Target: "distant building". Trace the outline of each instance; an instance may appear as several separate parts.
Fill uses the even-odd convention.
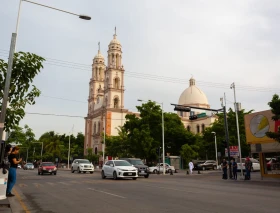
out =
[[[105,126],[106,135],[118,135],[118,127],[123,126],[125,121],[125,116],[128,114],[140,114],[131,112],[124,108],[124,67],[122,63],[122,48],[121,44],[117,39],[116,32],[108,46],[107,57],[107,67],[105,64],[104,56],[101,54],[100,47],[96,56],[94,57],[92,67],[92,76],[89,83],[88,112],[87,116],[85,118],[85,130],[84,153],[86,156],[88,148],[93,149],[93,153],[96,154],[103,150],[102,142],[103,140],[102,135]],[[210,108],[206,95],[196,86],[195,79],[191,78],[189,87],[181,94],[179,101],[179,105],[193,106],[205,108]],[[214,121],[215,117],[202,114],[198,120],[189,120],[190,112],[178,112],[186,129],[195,133],[200,133]],[[200,114],[205,111],[197,110],[192,110],[192,114]],[[102,158],[100,158],[100,164],[102,164]]]

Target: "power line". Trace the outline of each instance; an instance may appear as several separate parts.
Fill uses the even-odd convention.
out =
[[[160,81],[172,83],[187,84],[188,80],[171,77],[163,76],[148,74],[126,71],[125,76],[133,78],[149,80],[158,81]],[[77,63],[66,61],[55,59],[49,58],[45,58],[48,59],[44,64],[68,68],[76,70],[81,70],[89,72],[91,72],[90,67],[92,66],[85,64]],[[251,86],[239,85],[238,90],[256,91],[261,92],[273,92],[280,91],[280,89],[279,88],[275,88],[255,87]],[[200,81],[196,81],[202,86],[210,87],[227,89],[229,88],[229,84],[221,83],[208,82]],[[8,51],[0,49],[0,51],[4,51],[8,52]],[[8,54],[4,56],[8,57]]]

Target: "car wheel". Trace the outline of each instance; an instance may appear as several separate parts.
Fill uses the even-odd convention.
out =
[[[102,171],[101,174],[102,179],[105,179],[106,177],[104,173],[104,171]]]
[[[170,169],[169,168],[168,173],[171,173],[173,171]]]
[[[144,176],[145,178],[149,178],[149,174]]]
[[[79,166],[77,170],[79,174],[80,173],[81,173]]]
[[[55,173],[57,172],[53,173],[55,175],[58,173]]]
[[[85,171],[82,173],[87,173]]]
[[[113,177],[114,178],[112,179],[117,180],[117,174],[114,170]]]
[[[71,171],[73,174],[75,171],[72,166]]]
[[[90,172],[90,174],[93,174],[93,172]]]
[[[153,173],[156,174],[157,174],[157,169],[153,170]]]
[[[131,179],[136,180],[138,179],[135,177]]]

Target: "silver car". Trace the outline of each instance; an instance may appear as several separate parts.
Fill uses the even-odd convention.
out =
[[[23,167],[24,170],[34,170],[34,165],[31,163],[26,163]]]

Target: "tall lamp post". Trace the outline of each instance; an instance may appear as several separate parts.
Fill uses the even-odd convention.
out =
[[[164,117],[163,106],[163,102],[161,103],[153,101],[154,102],[158,104],[161,104],[162,110],[162,150],[163,166],[163,174],[164,176],[166,171],[165,170],[165,149],[164,134]],[[139,102],[149,102],[147,101],[143,101],[145,100],[138,99]]]
[[[82,19],[87,20],[91,20],[91,17],[86,15],[81,15],[66,11],[56,8],[34,2],[27,0],[20,0],[16,26],[16,32],[12,33],[12,37],[11,42],[9,55],[7,72],[6,76],[4,92],[2,103],[0,119],[0,139],[2,140],[4,128],[5,119],[9,93],[10,87],[11,78],[13,63],[14,54],[16,46],[18,29],[19,25],[21,6],[22,1],[23,1],[41,6],[51,9],[66,13],[77,16]],[[0,160],[2,161],[4,153],[1,149],[1,158]],[[2,146],[5,147],[5,144]]]
[[[214,134],[215,144],[215,149],[216,161],[216,165],[218,169],[218,162],[217,149],[216,135],[216,132],[212,132],[210,133]]]
[[[43,142],[32,142],[35,143],[40,143],[41,145],[41,161],[42,163],[42,159],[43,149]]]
[[[68,146],[69,144],[68,151],[68,170],[69,168],[70,154],[70,149],[71,145],[70,147],[71,143],[71,136],[69,131],[69,142]],[[74,126],[73,124],[72,130],[72,134],[73,136],[73,132]]]
[[[232,90],[233,88],[234,94],[234,104],[235,108],[236,120],[237,131],[238,145],[240,162],[241,174],[242,179],[243,177],[243,171],[242,160],[241,151],[240,138],[239,129],[238,108],[236,101],[235,83],[233,82],[230,87]]]

